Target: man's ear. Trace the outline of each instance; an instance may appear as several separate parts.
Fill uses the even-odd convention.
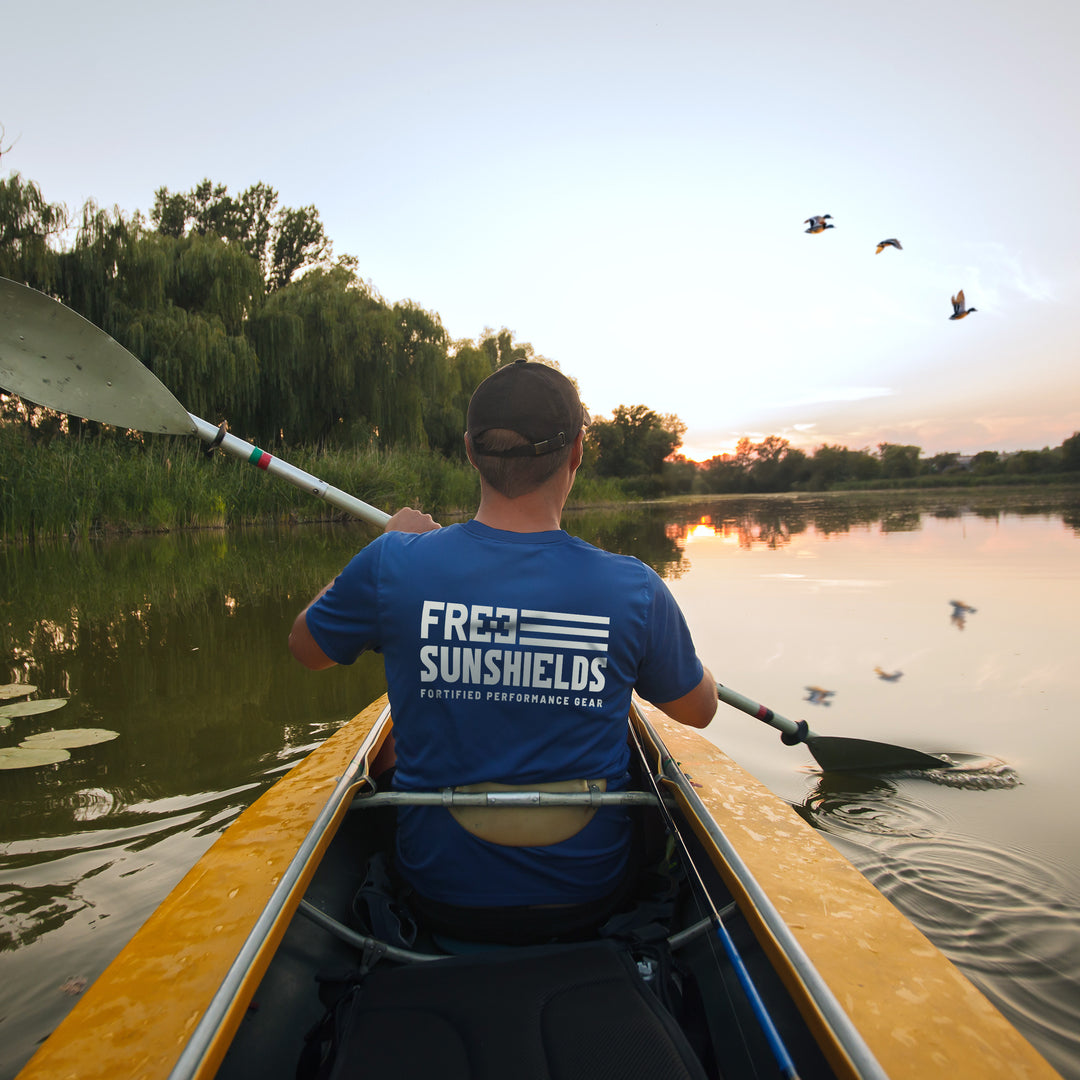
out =
[[[570,458],[571,466],[575,470],[581,465],[583,454],[583,445],[585,434],[584,430],[580,430],[574,442]]]
[[[474,468],[478,468],[475,458],[471,441],[467,432],[463,435],[467,455],[469,462]]]

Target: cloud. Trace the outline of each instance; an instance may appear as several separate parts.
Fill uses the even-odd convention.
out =
[[[798,397],[771,404],[767,408],[794,408],[839,402],[850,402],[890,396],[895,392],[890,387],[854,387],[836,387],[814,390]]]

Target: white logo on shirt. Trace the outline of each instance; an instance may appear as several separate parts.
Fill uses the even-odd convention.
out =
[[[445,643],[422,645],[420,652],[420,683],[497,686],[552,690],[599,692],[604,688],[610,620],[607,616],[462,604],[453,602],[425,600],[420,615],[420,640]],[[479,648],[474,645],[520,646],[516,648]]]

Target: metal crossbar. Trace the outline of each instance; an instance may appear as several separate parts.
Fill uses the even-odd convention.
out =
[[[467,793],[446,789],[438,792],[387,792],[375,794],[359,794],[351,804],[351,809],[366,809],[389,806],[412,805],[454,807],[520,808],[525,807],[581,807],[586,808],[612,806],[634,807],[639,806],[656,807],[658,803],[657,795],[649,792],[628,791],[620,792],[603,792],[598,789],[587,793],[568,793],[537,791],[522,791]]]

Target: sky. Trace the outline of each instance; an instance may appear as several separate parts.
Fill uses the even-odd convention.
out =
[[[575,379],[593,416],[638,403],[685,422],[684,453],[700,460],[732,449],[739,438],[778,435],[808,451],[824,443],[871,449],[883,442],[919,445],[925,454],[1054,447],[1080,429],[1080,258],[1080,62],[1080,6],[1067,0],[820,1],[454,0],[309,0],[307,4],[58,0],[48,5],[7,5],[0,82],[0,176],[15,171],[38,183],[46,199],[78,211],[86,200],[148,214],[158,187],[185,192],[206,176],[237,194],[260,180],[279,191],[281,206],[316,206],[337,254],[356,256],[360,275],[389,303],[407,299],[438,315],[454,340],[505,328]],[[974,314],[953,322],[951,297],[962,288]],[[835,228],[807,235],[805,219],[827,212]],[[874,251],[884,238],[899,238],[903,250]]]

